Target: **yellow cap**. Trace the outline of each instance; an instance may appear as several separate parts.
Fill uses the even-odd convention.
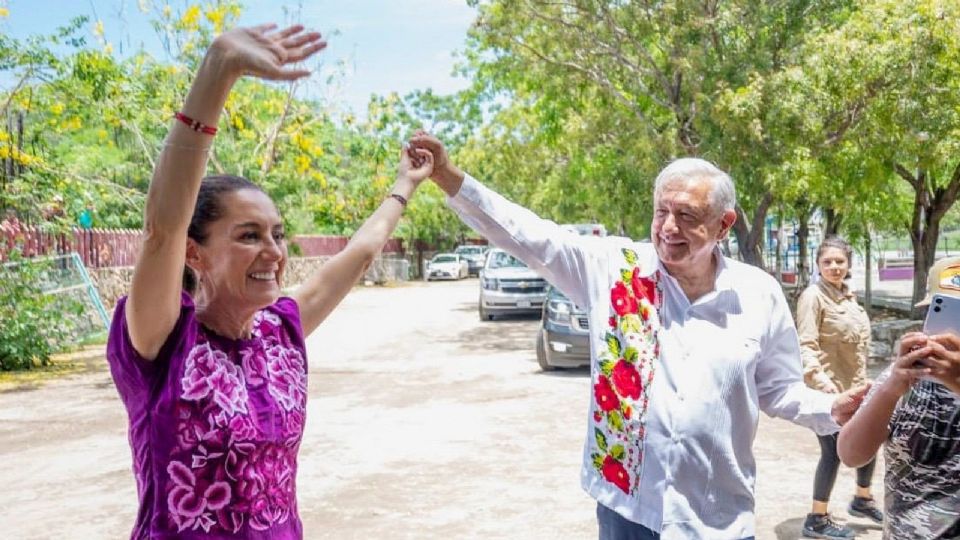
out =
[[[927,294],[921,301],[916,304],[916,308],[929,305],[934,294],[942,294],[952,296],[960,296],[960,256],[942,258],[935,262],[928,273]]]

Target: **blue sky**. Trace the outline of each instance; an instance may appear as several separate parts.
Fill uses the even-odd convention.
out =
[[[339,84],[331,87],[314,84],[331,101],[363,115],[370,94],[385,94],[396,90],[401,96],[412,90],[430,88],[441,94],[452,93],[466,86],[468,82],[451,74],[456,61],[453,53],[464,48],[467,31],[475,16],[475,10],[466,5],[466,0],[312,0],[302,2],[300,22],[329,36],[329,47],[322,55],[318,74],[313,75],[316,83],[324,80],[340,60],[346,61],[346,74]],[[9,9],[9,16],[0,20],[0,32],[20,38],[35,34],[48,34],[77,15],[103,20],[105,37],[117,51],[139,50],[141,46],[160,59],[164,54],[154,31],[149,25],[150,17],[139,10],[138,3],[149,3],[156,7],[168,2],[175,11],[183,10],[185,0],[7,0],[0,0],[0,6]],[[245,0],[241,25],[272,21],[284,23],[284,5],[296,10],[297,0]],[[87,38],[93,43],[92,23],[87,29]],[[9,86],[0,78],[0,87]]]

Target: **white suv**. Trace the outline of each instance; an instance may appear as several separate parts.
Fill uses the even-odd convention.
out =
[[[492,320],[496,315],[530,313],[540,314],[546,295],[547,282],[522,262],[505,251],[494,248],[488,253],[485,264],[480,274],[480,291],[478,309],[480,320]]]

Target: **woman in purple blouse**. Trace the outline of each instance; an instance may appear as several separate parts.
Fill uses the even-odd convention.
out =
[[[146,202],[143,247],[137,261],[129,295],[118,303],[107,346],[112,376],[128,412],[130,442],[140,505],[131,538],[302,539],[295,489],[298,447],[303,433],[307,382],[305,339],[320,324],[355,284],[396,226],[408,198],[432,169],[432,156],[425,150],[402,152],[394,190],[351,239],[347,247],[321,267],[290,297],[280,297],[287,252],[281,219],[271,199],[252,182],[232,175],[202,178],[219,116],[232,86],[243,74],[273,80],[297,80],[309,73],[292,66],[326,47],[319,34],[294,26],[278,31],[271,25],[229,31],[213,40],[158,159]]]

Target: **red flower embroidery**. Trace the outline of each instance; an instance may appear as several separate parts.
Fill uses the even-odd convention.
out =
[[[629,476],[626,470],[620,462],[608,455],[604,460],[601,471],[605,479],[614,484],[625,493],[629,493]]]
[[[594,386],[596,402],[603,411],[607,412],[619,408],[620,404],[619,399],[611,386],[608,378],[600,374],[598,383]]]
[[[611,291],[611,301],[614,309],[618,316],[623,316],[632,313],[637,313],[638,307],[637,301],[630,293],[624,283],[618,281]]]
[[[648,278],[639,277],[640,268],[634,267],[631,279],[631,286],[636,299],[645,298],[652,304],[656,305],[656,287],[654,281]]]
[[[608,321],[608,324],[610,327],[615,329],[617,326],[617,322],[615,317],[611,316]]]
[[[602,416],[600,412],[598,411],[594,411],[593,416],[594,420],[599,423],[602,419]]]
[[[631,419],[632,415],[632,408],[628,405],[624,405],[622,412],[623,416],[627,419]]]
[[[639,372],[633,365],[622,359],[615,365],[612,374],[613,384],[617,391],[622,396],[634,399],[639,399],[641,390],[641,384]]]

